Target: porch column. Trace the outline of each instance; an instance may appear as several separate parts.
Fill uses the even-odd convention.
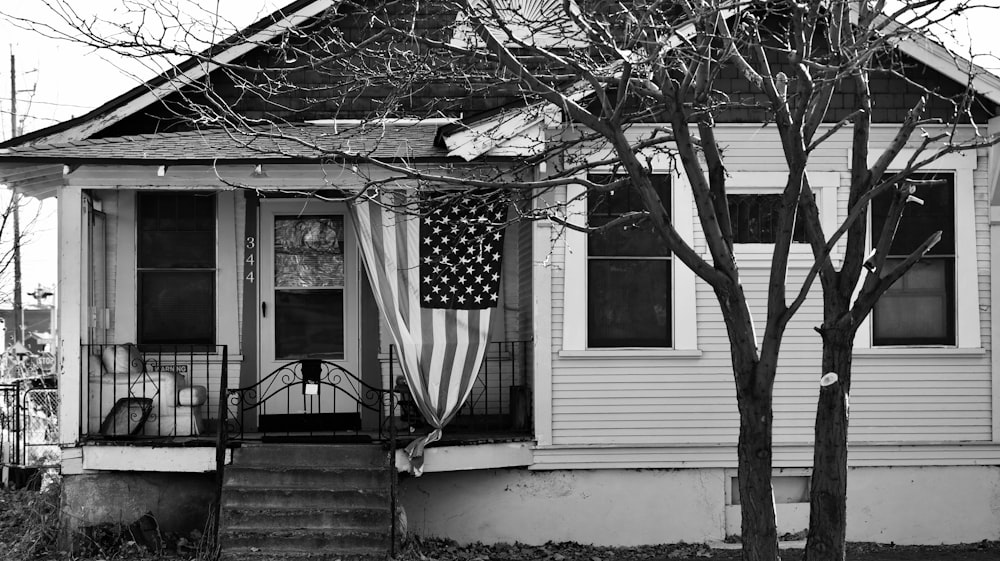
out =
[[[989,149],[988,172],[990,252],[990,319],[991,331],[990,340],[991,378],[991,404],[992,442],[1000,442],[1000,352],[1000,328],[1000,310],[998,306],[1000,302],[1000,205],[996,199],[1000,182],[1000,146],[994,145]],[[1000,133],[1000,116],[991,118],[988,122],[988,134],[992,135]]]
[[[544,265],[551,260],[550,251],[553,233],[548,221],[531,222],[532,236],[532,300],[533,359],[532,370],[534,378],[532,386],[534,399],[533,408],[533,432],[539,447],[552,445],[552,318],[552,290],[551,267]],[[550,204],[539,200],[536,205]]]
[[[60,189],[57,207],[58,256],[57,261],[58,281],[57,300],[58,332],[56,344],[58,362],[60,406],[59,418],[60,442],[63,446],[73,446],[79,443],[82,395],[83,387],[81,379],[80,360],[81,331],[86,320],[83,275],[83,254],[86,236],[83,227],[83,200],[81,187],[67,186]]]

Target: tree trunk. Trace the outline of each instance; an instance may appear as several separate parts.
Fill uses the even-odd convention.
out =
[[[853,347],[853,332],[839,329],[834,329],[824,333],[822,367],[824,374],[834,373],[838,376],[836,381],[820,387],[815,428],[815,442],[810,494],[810,518],[804,560],[809,561],[841,561],[845,560],[848,434],[850,378]]]
[[[740,494],[742,555],[743,561],[779,561],[774,500],[771,482],[772,462],[772,426],[773,414],[770,395],[751,395],[752,389],[738,390],[738,398],[740,414],[740,426],[738,448],[738,485]]]

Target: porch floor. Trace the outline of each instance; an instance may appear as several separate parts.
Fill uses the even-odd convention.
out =
[[[238,448],[244,443],[248,444],[265,442],[274,443],[288,442],[325,444],[375,443],[380,441],[378,431],[361,431],[356,433],[332,432],[288,433],[245,433],[241,438],[231,438],[227,440],[227,448]],[[162,437],[98,438],[84,439],[87,445],[175,447],[215,447],[217,443],[215,435],[210,434],[195,436]],[[534,437],[530,434],[514,431],[476,431],[460,430],[450,431],[446,428],[440,441],[433,443],[429,447],[473,445],[533,441]],[[396,435],[397,448],[402,448],[415,439],[427,433],[422,430],[411,433],[407,432]]]

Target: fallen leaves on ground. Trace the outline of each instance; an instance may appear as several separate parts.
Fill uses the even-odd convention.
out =
[[[740,549],[714,549],[704,543],[692,544],[683,543],[629,547],[610,547],[586,545],[572,542],[549,543],[537,546],[516,543],[488,545],[478,543],[461,546],[449,540],[431,538],[427,539],[414,538],[397,556],[397,561],[693,561],[708,560],[730,561],[740,559]],[[1000,541],[984,541],[979,543],[933,546],[901,546],[893,544],[848,543],[846,556],[849,561],[996,561],[1000,558]],[[783,549],[780,554],[785,561],[802,559],[802,549]]]
[[[706,559],[730,560],[739,558],[739,550],[714,550],[705,544],[688,544],[684,543],[627,547],[612,547],[588,545],[571,542],[550,543],[536,546],[517,543],[489,545],[478,543],[461,546],[452,541],[434,538],[424,539],[416,538],[396,557],[401,561],[656,561]]]

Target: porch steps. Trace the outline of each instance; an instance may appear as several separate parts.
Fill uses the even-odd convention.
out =
[[[391,486],[393,474],[389,470],[389,453],[379,445],[262,444],[244,446],[234,451],[232,464],[226,467],[223,486],[220,543],[223,560],[282,559],[306,558],[315,559],[361,556],[384,556],[388,554],[391,536]]]

